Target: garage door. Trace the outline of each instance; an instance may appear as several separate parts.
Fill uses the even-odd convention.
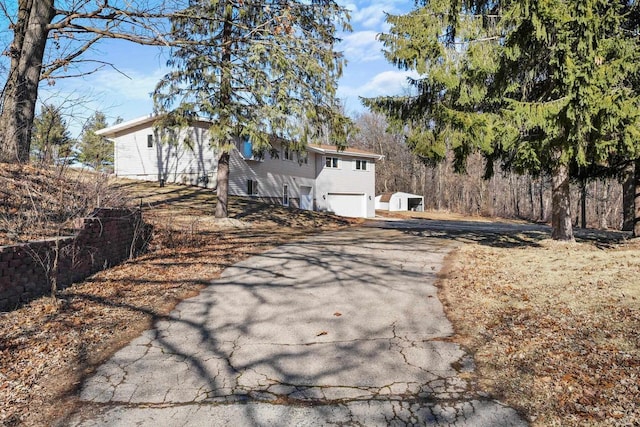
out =
[[[365,217],[366,213],[365,194],[330,193],[328,193],[327,198],[328,210],[333,212],[338,215],[350,217]]]

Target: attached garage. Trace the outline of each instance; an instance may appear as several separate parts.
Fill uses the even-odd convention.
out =
[[[400,211],[424,211],[424,196],[401,192],[396,192],[394,193],[386,193],[376,196],[375,201],[375,210]]]
[[[327,193],[327,203],[328,211],[335,213],[337,215],[351,217],[366,217],[366,203],[365,194],[339,193]]]

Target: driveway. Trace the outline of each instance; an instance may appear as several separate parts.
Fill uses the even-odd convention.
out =
[[[458,345],[447,340],[453,333],[433,285],[446,254],[455,247],[451,240],[389,228],[364,227],[318,235],[301,242],[285,245],[232,266],[198,296],[180,303],[167,320],[161,321],[120,351],[83,384],[80,396],[84,403],[80,411],[61,424],[76,426],[121,426],[304,425],[435,425],[498,426],[527,425],[515,411],[489,398],[465,379],[474,368],[472,359]]]

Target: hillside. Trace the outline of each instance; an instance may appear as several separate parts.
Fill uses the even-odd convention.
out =
[[[188,230],[193,233],[198,229],[217,229],[230,226],[247,227],[255,225],[275,227],[321,227],[331,224],[347,224],[351,221],[329,215],[314,212],[297,210],[266,204],[253,199],[230,197],[229,215],[232,221],[220,221],[213,218],[216,197],[211,189],[174,185],[159,187],[156,183],[140,181],[114,179],[102,174],[65,168],[45,167],[0,163],[0,246],[73,233],[73,221],[88,214],[96,207],[119,207],[123,206],[142,207],[148,221],[161,226],[159,230]]]
[[[113,182],[112,187],[119,192],[126,194],[131,198],[133,204],[142,208],[146,219],[155,224],[163,223],[163,228],[178,229],[218,229],[232,227],[318,227],[333,226],[337,224],[344,225],[361,222],[361,220],[345,218],[323,213],[302,210],[264,203],[257,199],[229,196],[229,221],[215,219],[213,215],[215,209],[216,197],[211,189],[178,185],[167,185],[160,188],[157,183],[119,179]]]
[[[96,206],[107,206],[111,207],[122,206],[128,202],[127,196],[115,189],[109,189],[109,184],[106,176],[88,172],[82,172],[65,168],[41,167],[0,163],[0,245],[9,244],[68,234],[73,230],[73,219],[86,215]]]

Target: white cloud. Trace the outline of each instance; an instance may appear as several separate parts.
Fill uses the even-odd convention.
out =
[[[365,97],[370,97],[392,95],[401,95],[407,93],[411,88],[406,78],[416,78],[420,75],[413,71],[383,71],[372,78],[360,86],[347,89],[350,94]]]
[[[412,88],[408,83],[407,78],[416,78],[420,75],[413,71],[384,71],[377,74],[359,86],[349,85],[340,85],[338,92],[338,98],[344,100],[347,112],[351,113],[360,111],[364,108],[361,104],[359,98],[361,97],[368,98],[382,96],[386,96],[403,95],[411,92]]]
[[[50,103],[63,107],[72,136],[78,137],[85,122],[95,111],[102,111],[108,118],[111,123],[116,117],[121,117],[126,120],[146,115],[152,112],[153,104],[150,94],[166,71],[165,69],[152,70],[146,73],[141,71],[126,69],[122,69],[122,73],[111,69],[92,74],[81,78],[61,79],[56,82],[55,86],[40,86],[39,101],[43,103]]]
[[[377,32],[373,31],[360,31],[345,36],[338,48],[343,51],[348,62],[365,62],[383,59],[383,55],[381,50],[382,46],[377,39]]]
[[[354,10],[352,14],[352,21],[353,23],[368,29],[381,29],[386,18],[385,12],[390,12],[390,5],[374,4],[363,8]]]
[[[120,72],[112,70],[96,74],[93,80],[97,86],[96,89],[122,101],[146,101],[150,100],[150,94],[154,89],[157,84],[167,71],[162,69],[157,69],[149,73],[142,73],[138,71],[125,69]]]
[[[379,31],[383,31],[387,25],[385,22],[386,18],[386,13],[395,14],[400,13],[400,10],[395,5],[388,1],[383,3],[375,2],[375,1],[368,5],[363,1],[345,4],[344,7],[350,11],[351,23],[355,29],[371,29]]]

